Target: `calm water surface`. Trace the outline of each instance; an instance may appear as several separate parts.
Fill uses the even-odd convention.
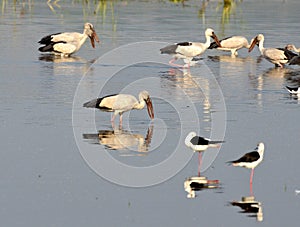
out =
[[[233,60],[226,52],[207,51],[200,62],[189,71],[181,71],[159,63],[139,63],[126,68],[122,60],[132,58],[130,51],[115,58],[115,62],[106,62],[100,57],[125,44],[143,41],[152,41],[165,43],[190,40],[203,41],[205,28],[212,27],[220,38],[235,34],[246,36],[249,40],[259,33],[265,34],[265,47],[282,47],[288,43],[299,45],[298,27],[300,2],[294,1],[262,1],[236,3],[229,9],[213,1],[204,4],[189,0],[184,6],[167,2],[121,2],[107,3],[106,7],[63,2],[52,6],[53,10],[45,3],[36,2],[13,5],[4,1],[1,13],[0,31],[2,36],[1,49],[1,107],[0,114],[2,144],[0,172],[1,176],[1,222],[3,226],[195,226],[203,225],[218,226],[252,226],[257,224],[267,226],[297,225],[299,221],[300,197],[294,190],[300,190],[299,150],[300,145],[298,116],[300,110],[299,99],[290,96],[284,88],[285,85],[299,85],[299,70],[298,66],[279,69],[260,57],[257,49],[248,55],[247,50],[239,50],[239,56]],[[187,162],[179,162],[177,170],[161,183],[150,187],[135,188],[121,186],[107,181],[94,172],[82,157],[84,152],[95,162],[105,152],[121,163],[136,167],[147,167],[159,164],[173,155],[176,149],[184,154]],[[85,86],[79,104],[97,96],[114,93],[124,90],[136,95],[143,85],[152,93],[156,118],[151,124],[145,110],[124,114],[125,123],[122,130],[111,128],[109,113],[95,112],[95,126],[91,128],[89,116],[94,112],[73,103],[79,83]],[[185,179],[197,175],[198,159],[184,145],[182,136],[199,126],[200,133],[205,136],[216,138],[214,129],[226,125],[225,140],[214,162],[202,174],[209,179],[220,180],[220,188],[197,191],[195,199],[188,199],[183,186]],[[62,31],[81,31],[85,21],[93,22],[102,44],[93,50],[88,41],[74,57],[66,59],[55,58],[39,54],[37,40],[46,34]],[[255,198],[260,204],[263,221],[258,223],[255,213],[240,213],[241,208],[231,206],[230,202],[249,196],[249,170],[227,166],[226,161],[234,159],[251,150],[260,140],[266,144],[265,159],[255,171],[253,190]],[[124,67],[107,81],[103,71],[115,67]],[[225,99],[226,111],[218,105],[222,100],[218,95],[219,88],[211,79],[210,74],[218,83]],[[165,63],[169,61],[169,56],[160,56],[158,49],[153,49],[153,55]],[[226,115],[226,121],[219,125],[213,119],[216,114]],[[81,122],[71,121],[74,111],[81,118]],[[112,136],[120,135],[124,142],[117,144]],[[190,110],[197,113],[196,120],[200,122],[195,127],[195,116],[189,116]],[[143,83],[144,78],[153,78],[154,86],[150,83]],[[101,84],[107,84],[101,91],[97,90]],[[79,146],[85,146],[88,150],[80,151]],[[184,97],[195,106],[193,110]],[[217,152],[210,148],[207,152]]]

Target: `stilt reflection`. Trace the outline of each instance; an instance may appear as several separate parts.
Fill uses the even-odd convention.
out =
[[[262,203],[258,201],[256,201],[254,196],[245,196],[247,197],[242,197],[240,201],[234,201],[230,202],[231,205],[240,207],[243,210],[239,212],[242,213],[246,213],[248,217],[255,217],[257,221],[261,222],[262,220],[263,222],[263,214]]]

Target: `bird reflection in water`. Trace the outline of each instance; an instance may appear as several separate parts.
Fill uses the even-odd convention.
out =
[[[262,203],[258,201],[256,201],[254,196],[249,196],[247,197],[242,197],[240,201],[232,201],[229,203],[233,206],[237,206],[241,208],[243,210],[239,212],[242,213],[246,213],[248,217],[256,217],[256,220],[260,222],[263,221],[263,214]]]
[[[91,66],[97,59],[97,58],[89,60],[76,56],[71,56],[67,58],[51,54],[43,54],[39,56],[39,60],[45,62],[54,63],[52,64],[46,64],[42,67],[45,67],[45,70],[53,70],[52,74],[55,75],[72,75],[80,73],[81,75],[87,73],[90,69],[91,71]]]
[[[137,153],[134,155],[146,155],[149,150],[150,145],[153,134],[154,125],[150,125],[148,129],[145,138],[142,134],[132,133],[130,131],[119,129],[121,128],[116,128],[112,130],[99,130],[98,133],[92,134],[83,134],[84,139],[92,141],[92,143],[104,145],[107,149],[112,150],[124,150]]]
[[[184,188],[187,193],[187,198],[195,198],[196,196],[196,191],[201,191],[207,189],[214,189],[219,188],[219,180],[210,180],[208,179],[204,176],[191,176],[193,177],[188,177],[184,182]]]

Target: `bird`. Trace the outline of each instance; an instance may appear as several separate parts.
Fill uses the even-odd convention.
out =
[[[208,49],[216,49],[224,51],[231,51],[231,55],[232,57],[236,57],[238,54],[237,50],[242,49],[240,48],[245,48],[249,49],[250,46],[247,39],[245,37],[241,36],[230,36],[219,41],[221,45],[221,47],[215,42],[211,43]]]
[[[139,93],[139,100],[136,99],[133,95],[127,94],[117,94],[109,95],[99,98],[94,99],[83,104],[83,107],[92,108],[96,108],[106,112],[114,112],[110,122],[114,123],[115,116],[119,114],[120,118],[119,124],[122,125],[122,114],[127,111],[129,111],[133,109],[143,109],[147,104],[147,107],[148,113],[151,119],[154,119],[154,113],[153,108],[152,101],[148,92],[144,90]]]
[[[249,48],[248,52],[251,52],[256,44],[257,45],[258,45],[260,53],[265,59],[274,64],[275,64],[275,67],[279,67],[283,68],[284,64],[287,64],[293,57],[297,56],[297,55],[290,51],[286,49],[282,48],[264,48],[264,35],[262,34],[258,34],[252,41]]]
[[[189,147],[196,152],[200,152],[204,151],[210,147],[212,148],[216,148],[220,147],[220,143],[222,143],[225,141],[212,141],[209,139],[203,137],[197,136],[196,132],[190,132],[186,137],[185,141],[185,145],[188,147]]]
[[[286,86],[286,88],[291,95],[294,94],[300,94],[300,87],[292,87]]]
[[[287,44],[289,45],[286,45],[285,49],[289,51],[293,51],[298,53],[299,54],[294,57],[289,61],[289,65],[300,65],[300,57],[299,52],[300,54],[300,48],[296,48],[295,45],[291,44]]]
[[[265,148],[264,143],[260,142],[254,150],[254,151],[247,153],[240,158],[236,160],[227,162],[231,164],[234,166],[238,166],[247,168],[251,169],[250,182],[250,186],[252,186],[253,177],[254,173],[254,168],[262,162],[264,155],[264,150]],[[252,187],[251,188],[252,190]]]
[[[198,168],[198,174],[200,177],[200,170],[202,162],[202,152],[209,148],[218,148],[220,147],[220,143],[222,143],[225,141],[212,141],[209,139],[203,137],[197,136],[196,132],[191,132],[186,136],[185,141],[185,145],[190,148],[195,152],[199,152],[198,155],[198,159],[199,163]]]
[[[95,48],[95,41],[99,43],[100,41],[97,34],[96,33],[94,27],[91,23],[85,23],[84,26],[84,30],[82,34],[77,32],[73,32],[57,33],[48,35],[42,38],[38,43],[45,46],[40,47],[38,50],[41,52],[50,52],[56,55],[59,55],[63,57],[68,57],[78,51],[89,36],[91,43],[92,47]]]
[[[189,67],[194,57],[196,57],[204,53],[211,43],[210,38],[214,39],[217,45],[221,47],[220,43],[216,35],[215,34],[213,29],[209,28],[207,28],[205,32],[206,41],[205,43],[195,42],[183,42],[172,44],[160,49],[162,55],[163,54],[168,54],[173,56],[173,57],[169,62],[170,65],[182,67],[181,65],[174,64],[173,62],[178,59],[183,59],[186,64],[187,62],[187,67]],[[186,68],[186,65],[182,66]]]
[[[296,48],[295,45],[291,44],[287,44],[285,48],[286,49],[290,51],[293,51],[298,53],[299,55],[300,49],[300,48]]]

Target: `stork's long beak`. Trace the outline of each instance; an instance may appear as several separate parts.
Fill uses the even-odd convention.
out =
[[[93,33],[92,32],[91,36],[89,36],[91,43],[92,47],[95,48],[95,40],[98,44],[100,42],[99,38],[94,29],[92,29]]]
[[[212,37],[215,41],[219,47],[222,47],[219,40],[215,34],[214,32],[212,35]]]
[[[257,37],[255,37],[250,45],[249,50],[248,48],[248,52],[251,52],[257,43],[258,41]]]
[[[147,106],[147,110],[150,118],[153,119],[154,119],[154,114],[152,102],[150,98],[150,97],[146,100],[145,101]]]

